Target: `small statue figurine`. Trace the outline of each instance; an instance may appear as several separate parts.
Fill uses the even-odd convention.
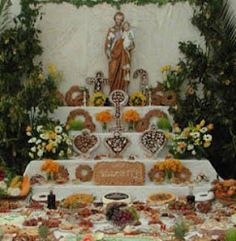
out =
[[[130,25],[128,22],[124,22],[125,17],[122,12],[117,12],[114,17],[115,25],[109,29],[106,39],[105,46],[105,52],[109,62],[108,67],[109,72],[108,79],[110,86],[110,92],[116,90],[120,90],[127,91],[128,83],[129,85],[130,75],[131,58],[130,54],[131,50],[135,48],[134,41],[134,34],[130,29]]]

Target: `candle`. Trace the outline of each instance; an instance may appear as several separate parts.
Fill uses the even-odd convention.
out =
[[[86,90],[84,90],[83,93],[83,105],[86,107],[87,102],[86,104],[87,101],[86,98]]]
[[[149,106],[153,105],[152,104],[152,99],[151,90],[148,91],[149,102]]]

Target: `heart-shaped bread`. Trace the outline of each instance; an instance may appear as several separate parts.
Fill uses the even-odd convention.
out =
[[[94,149],[98,147],[99,140],[97,136],[93,135],[92,136],[88,130],[83,130],[82,133],[75,136],[74,139],[73,143],[74,143],[75,150],[81,154],[85,154],[89,153],[94,150]]]
[[[159,152],[163,148],[165,144],[166,138],[163,132],[159,130],[156,129],[155,125],[152,125],[150,129],[146,131],[142,134],[140,139],[141,143],[145,149],[149,152],[154,155],[155,153]]]
[[[120,132],[115,132],[113,135],[113,137],[109,137],[105,139],[105,141],[110,150],[117,155],[121,153],[126,148],[130,141],[129,140],[127,137],[121,136]]]

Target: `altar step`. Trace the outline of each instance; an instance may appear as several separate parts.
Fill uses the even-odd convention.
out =
[[[117,160],[62,160],[58,161],[59,164],[64,166],[69,171],[69,176],[70,182],[63,184],[57,184],[50,182],[45,185],[33,185],[32,190],[33,194],[37,193],[48,192],[52,190],[56,193],[59,199],[62,199],[73,193],[83,192],[87,193],[91,193],[95,195],[100,200],[103,195],[110,192],[125,192],[130,194],[134,199],[145,200],[147,196],[154,192],[163,191],[168,191],[173,193],[178,196],[186,195],[188,192],[188,185],[180,184],[170,184],[166,183],[162,184],[156,184],[150,181],[148,175],[149,170],[152,168],[154,163],[161,160],[136,160],[132,161],[128,160],[120,160],[118,161],[138,162],[143,163],[145,167],[145,185],[139,186],[118,186],[95,185],[93,181],[87,182],[80,182],[79,184],[75,184],[71,181],[75,179],[75,171],[77,167],[81,164],[86,164],[93,168],[96,163],[105,161],[112,163],[112,162],[116,163]],[[215,170],[208,160],[183,160],[182,162],[184,166],[188,167],[192,173],[192,181],[194,181],[199,174],[202,173],[208,176],[210,182],[198,184],[194,182],[194,192],[208,191],[211,186],[211,182],[216,178],[217,174]],[[35,160],[30,162],[25,171],[24,175],[31,177],[37,174],[46,175],[41,171],[41,167],[44,161]]]
[[[149,195],[158,192],[170,192],[177,196],[177,197],[184,196],[188,195],[189,191],[189,188],[186,184],[185,186],[169,184],[162,184],[160,185],[148,183],[143,186],[112,186],[96,185],[92,185],[87,183],[85,184],[63,184],[61,185],[49,184],[41,186],[37,185],[33,186],[32,190],[32,194],[49,193],[51,189],[57,196],[57,200],[61,200],[72,194],[79,193],[85,193],[92,194],[96,197],[96,201],[101,201],[103,196],[108,193],[116,192],[120,192],[125,193],[131,195],[132,200],[146,201]],[[195,194],[199,192],[204,192],[208,191],[211,187],[210,183],[205,184],[194,186],[194,192]]]

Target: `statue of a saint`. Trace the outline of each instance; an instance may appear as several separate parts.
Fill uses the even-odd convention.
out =
[[[110,92],[118,89],[126,91],[129,84],[130,78],[130,74],[131,58],[130,54],[131,50],[135,47],[134,42],[134,35],[132,31],[128,22],[124,22],[125,17],[122,12],[117,12],[114,16],[115,25],[113,27],[109,28],[105,44],[105,52],[109,62],[108,67],[109,71],[108,76],[110,87]]]

